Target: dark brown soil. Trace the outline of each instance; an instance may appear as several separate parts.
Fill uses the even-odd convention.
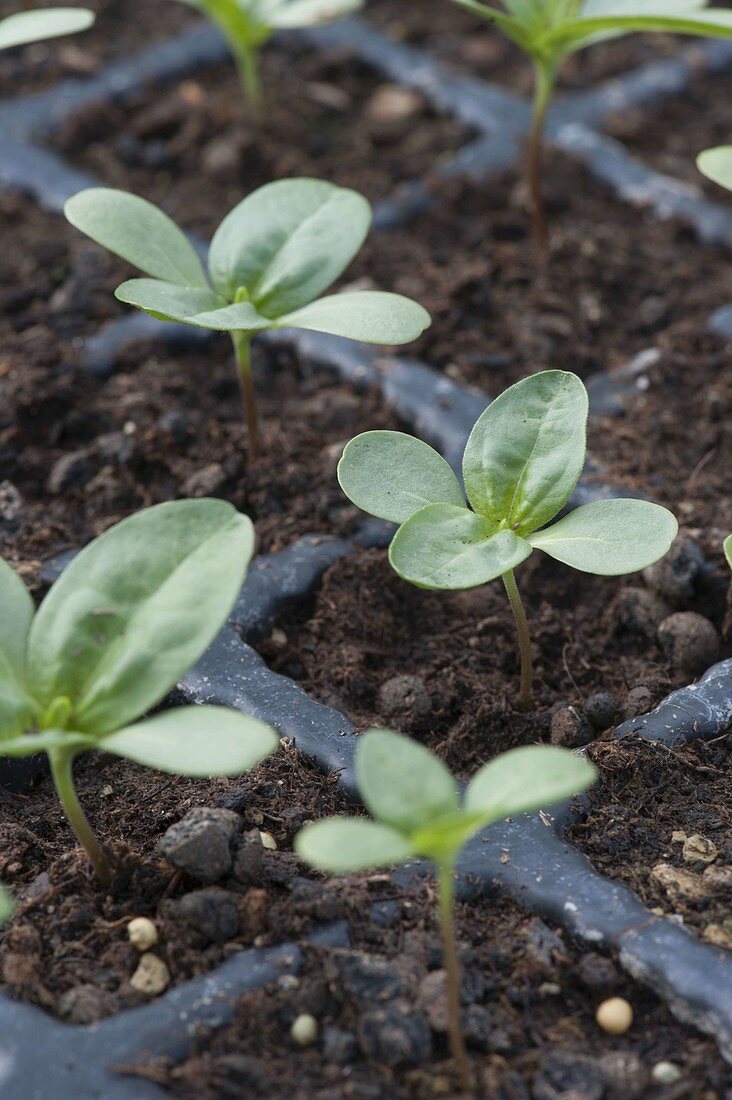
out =
[[[659,171],[692,186],[702,189],[710,199],[722,205],[732,205],[732,198],[728,192],[705,178],[696,167],[696,156],[705,149],[732,141],[732,127],[725,105],[732,101],[732,75],[725,73],[695,81],[683,94],[667,100],[655,110],[641,112],[637,109],[626,110],[610,119],[608,125],[609,134],[622,142],[636,155]],[[665,135],[662,145],[648,141],[648,133]]]
[[[732,923],[730,919],[730,894],[732,890],[732,862],[730,778],[731,739],[729,735],[711,743],[697,743],[675,750],[636,739],[630,742],[597,744],[589,752],[600,771],[600,783],[590,791],[591,812],[569,831],[570,838],[585,852],[599,871],[630,886],[652,908],[681,921],[713,942],[732,948]],[[699,841],[684,845],[684,837],[708,840],[708,848]]]
[[[122,105],[94,104],[82,109],[64,123],[54,140],[55,147],[105,184],[136,192],[159,204],[187,228],[210,235],[227,212],[248,193],[273,180],[293,176],[313,176],[355,188],[372,200],[385,198],[401,183],[426,176],[470,138],[467,130],[449,117],[437,115],[420,95],[410,92],[398,118],[389,115],[385,97],[404,96],[346,50],[324,54],[306,52],[293,56],[271,48],[263,54],[262,69],[266,122],[258,121],[244,100],[233,66],[229,62],[196,73],[170,87],[144,89]]]
[[[525,98],[533,95],[533,76],[531,63],[523,52],[495,28],[454,4],[440,0],[422,0],[417,4],[406,4],[398,0],[370,0],[367,10],[368,18],[392,37],[435,53],[454,70],[507,87]],[[558,89],[566,92],[595,86],[598,82],[612,78],[638,66],[676,54],[691,42],[679,36],[636,34],[614,41],[603,43],[578,52],[565,60],[559,72]]]
[[[130,58],[133,54],[202,20],[186,3],[175,0],[147,0],[142,6],[133,0],[84,0],[82,6],[95,12],[97,16],[94,26],[86,32],[32,44],[15,50],[0,52],[0,97],[13,97],[36,92],[61,80],[72,78],[83,79],[97,74],[106,63]],[[39,5],[10,2],[4,4],[0,15]],[[43,7],[69,6],[68,0],[44,0]]]
[[[588,697],[597,692],[613,692],[617,706],[617,720],[639,712],[637,693],[628,698],[631,689],[647,688],[642,711],[689,677],[672,670],[659,646],[622,625],[618,596],[626,581],[581,575],[536,553],[516,574],[527,609],[534,642],[536,710],[526,715],[515,708],[518,679],[515,627],[501,582],[456,593],[423,591],[403,582],[390,568],[383,550],[364,551],[334,564],[298,627],[290,618],[281,623],[286,639],[278,632],[260,647],[272,666],[296,679],[321,701],[345,711],[356,724],[390,726],[416,736],[438,752],[456,772],[467,776],[489,757],[518,744],[549,740],[553,708],[572,706],[580,713]],[[389,685],[394,677],[410,676],[411,684],[395,692]],[[718,607],[718,626],[724,612]]]

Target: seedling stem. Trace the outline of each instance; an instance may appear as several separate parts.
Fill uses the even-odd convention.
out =
[[[461,970],[456,945],[454,922],[455,891],[453,866],[443,864],[438,867],[438,891],[440,924],[447,984],[448,1020],[448,1033],[451,1052],[457,1069],[462,1092],[470,1093],[472,1088],[470,1069],[461,1022]]]
[[[528,621],[515,578],[513,570],[508,570],[502,577],[516,625],[519,645],[521,671],[520,676],[520,690],[518,704],[520,710],[529,710],[533,707],[532,672],[532,647]]]
[[[55,787],[62,806],[70,825],[79,841],[85,849],[99,881],[104,888],[108,887],[111,881],[111,873],[109,863],[97,839],[79,802],[73,782],[73,762],[77,752],[68,748],[56,748],[49,752],[50,766]]]
[[[528,147],[528,177],[534,239],[537,252],[542,263],[547,263],[549,255],[548,231],[542,189],[543,138],[547,112],[552,95],[557,71],[553,65],[544,61],[536,61],[535,66],[535,86],[532,123]]]
[[[257,51],[248,45],[239,42],[236,50],[235,57],[238,73],[246,99],[250,106],[251,112],[256,122],[260,123],[263,117],[262,106],[262,91],[257,58]]]
[[[251,364],[251,337],[246,332],[238,331],[233,331],[231,335],[234,348],[240,383],[243,405],[247,424],[250,458],[253,462],[258,457],[258,417],[256,395],[252,379]]]

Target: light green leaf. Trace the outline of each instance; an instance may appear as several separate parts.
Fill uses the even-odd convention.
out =
[[[84,31],[93,24],[95,16],[91,11],[79,8],[58,8],[21,12],[11,15],[0,21],[0,50],[73,33]]]
[[[732,11],[709,9],[700,12],[692,11],[687,17],[664,15],[660,5],[656,14],[647,13],[584,18],[563,24],[546,35],[543,40],[545,47],[557,52],[565,53],[578,48],[586,40],[599,34],[619,32],[627,33],[635,31],[672,33],[701,36],[725,38],[732,37]]]
[[[279,737],[271,726],[252,717],[224,707],[198,705],[172,709],[146,720],[113,733],[102,739],[101,748],[147,766],[175,774],[199,777],[238,775],[252,768],[278,747]]]
[[[336,294],[316,301],[296,311],[279,317],[276,327],[309,329],[364,342],[380,344],[404,344],[417,338],[432,323],[429,314],[416,302],[397,294],[377,291],[356,291]]]
[[[537,532],[529,538],[530,544],[560,561],[584,572],[610,576],[637,572],[666,555],[678,531],[677,520],[667,509],[647,501],[632,499],[598,500],[581,506],[547,529]]]
[[[7,738],[0,738],[0,757],[5,756],[16,758],[22,758],[59,748],[76,748],[80,749],[96,747],[97,743],[96,739],[85,734],[62,729],[47,729],[40,732],[24,734]]]
[[[732,191],[732,145],[712,148],[704,151],[697,158],[697,165],[700,171],[712,181]]]
[[[465,450],[463,468],[466,491],[473,508],[495,524],[505,520],[511,528],[524,535],[548,522],[564,505],[573,491],[584,465],[588,401],[585,387],[577,376],[568,372],[553,370],[537,373],[511,386],[492,402],[475,424]]]
[[[485,519],[466,509],[447,504],[431,504],[414,513],[399,529],[390,546],[389,561],[399,575],[419,587],[438,589],[459,589],[472,587],[492,580],[526,560],[532,552],[530,544],[508,530],[498,531]]]
[[[732,568],[732,534],[727,536],[724,540],[723,544],[723,548],[724,552],[728,565]]]
[[[367,201],[357,193],[320,180],[286,179],[261,187],[242,201],[226,216],[214,235],[208,258],[209,269],[214,288],[231,301],[239,288],[244,287],[260,313],[274,320],[305,305],[329,287],[355,256],[364,240],[371,222],[371,210]]]
[[[427,504],[443,502],[465,507],[464,496],[456,476],[444,458],[423,441],[401,432],[377,430],[360,434],[348,443],[339,462],[337,474],[341,487],[350,500],[366,513],[400,524]]]
[[[460,810],[450,815],[437,819],[413,832],[410,838],[416,853],[430,859],[438,865],[450,865],[456,862],[461,850],[473,835],[486,824],[484,813],[470,813]]]
[[[597,775],[595,767],[584,758],[564,749],[545,746],[529,746],[509,750],[482,767],[471,780],[466,789],[464,805],[466,811],[483,814],[485,823],[532,810],[547,809],[593,785]]]
[[[7,890],[0,885],[0,925],[8,920],[9,920],[12,915],[14,907],[11,896]]]
[[[387,729],[372,729],[363,734],[357,746],[355,770],[358,788],[366,806],[376,819],[404,833],[409,833],[434,819],[456,811],[458,807],[457,787],[454,778],[438,757],[422,745],[403,735]]]
[[[197,287],[186,287],[156,279],[136,278],[124,282],[117,287],[115,294],[118,300],[136,307],[164,320],[195,324],[198,314],[209,314],[226,305],[225,301],[208,289]]]
[[[474,0],[453,0],[460,6],[490,23],[496,24],[510,38],[522,48],[531,54],[533,43],[533,36],[530,28],[521,20],[498,9],[493,8]]]
[[[328,22],[355,12],[363,6],[363,0],[288,0],[288,2],[280,4],[268,15],[268,24],[273,28],[286,29],[310,26]]]
[[[66,202],[64,212],[69,222],[96,242],[135,266],[148,275],[180,287],[208,288],[206,277],[200,261],[192,245],[171,219],[153,204],[137,196],[120,190],[105,188],[91,188],[78,193]]]
[[[156,703],[202,654],[224,622],[240,590],[253,549],[252,523],[224,501],[204,499],[170,502],[142,511],[119,523],[89,545],[72,562],[52,588],[33,620],[28,643],[28,681],[44,704],[62,695],[70,698],[73,705],[72,723],[77,730],[99,734],[120,728]]]
[[[0,560],[0,737],[12,735],[20,731],[33,709],[26,687],[24,670],[26,642],[34,612],[33,602],[22,580],[4,560]]]
[[[387,825],[355,817],[334,817],[308,824],[302,828],[295,838],[294,849],[303,861],[326,873],[341,874],[374,868],[388,867],[406,861],[414,854],[408,839]]]

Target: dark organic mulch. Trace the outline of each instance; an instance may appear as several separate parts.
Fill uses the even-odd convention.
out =
[[[264,116],[258,121],[245,101],[231,62],[193,73],[169,87],[145,87],[123,104],[95,103],[81,109],[64,122],[52,141],[56,148],[103,183],[137,193],[161,205],[187,228],[210,235],[227,212],[243,197],[265,183],[292,176],[312,176],[355,188],[373,201],[387,197],[399,184],[428,175],[471,136],[466,129],[449,117],[436,114],[421,95],[390,85],[347,51],[285,53],[271,47],[262,58]]]
[[[424,740],[460,774],[469,774],[486,759],[516,745],[549,739],[553,708],[572,706],[581,713],[585,700],[595,692],[612,692],[617,705],[616,720],[647,710],[671,688],[687,681],[689,676],[672,669],[659,646],[622,625],[618,595],[625,584],[642,585],[637,578],[599,578],[577,573],[536,553],[517,573],[532,631],[535,654],[536,710],[526,715],[515,709],[518,675],[515,627],[501,582],[455,593],[422,591],[402,581],[388,566],[385,551],[363,551],[333,565],[298,626],[290,615],[260,648],[272,667],[292,677],[323,702],[345,711],[357,725],[389,725]],[[724,610],[719,606],[718,627]],[[646,688],[639,700],[637,689]]]
[[[732,75],[728,72],[694,81],[681,95],[665,100],[662,105],[650,110],[627,109],[609,119],[608,132],[628,147],[630,151],[658,170],[684,183],[704,190],[708,198],[721,205],[732,205],[732,198],[727,191],[703,177],[694,163],[699,153],[708,148],[729,143],[732,131],[727,106],[732,98]],[[648,132],[664,134],[661,145],[647,140]]]
[[[730,895],[732,891],[732,833],[730,761],[732,738],[729,734],[709,743],[697,742],[674,750],[638,739],[620,743],[604,742],[590,748],[590,755],[600,771],[600,782],[590,793],[590,812],[568,832],[571,839],[582,849],[600,872],[629,886],[656,912],[673,917],[712,941],[732,948],[732,923],[730,919]]]
[[[89,984],[109,993],[102,1016],[127,1008],[148,999],[128,984],[140,957],[127,939],[126,924],[136,915],[155,918],[163,947],[155,950],[167,963],[174,985],[208,971],[233,951],[249,945],[264,931],[266,942],[283,938],[273,919],[253,914],[262,896],[246,897],[246,888],[234,882],[228,885],[241,896],[240,932],[223,944],[210,942],[173,915],[165,904],[195,887],[154,851],[162,833],[194,807],[203,805],[232,809],[241,815],[243,829],[263,829],[273,835],[280,849],[290,847],[294,833],[309,815],[341,812],[346,804],[336,788],[336,776],[325,777],[289,745],[254,771],[234,779],[193,780],[165,775],[103,754],[83,758],[76,768],[78,794],[93,827],[118,864],[110,892],[100,889],[81,849],[77,848],[48,777],[26,794],[4,794],[0,800],[0,829],[4,838],[0,858],[0,877],[12,890],[19,904],[11,924],[0,933],[0,956],[3,986],[10,995],[65,1015],[62,998],[70,989]],[[287,851],[266,853],[259,888],[268,891],[267,910],[282,896],[281,884],[294,874]]]

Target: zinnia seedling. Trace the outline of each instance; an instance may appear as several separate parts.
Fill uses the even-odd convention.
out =
[[[697,157],[697,165],[700,171],[712,181],[727,189],[732,191],[732,145],[716,147],[706,150]]]
[[[545,526],[566,505],[584,466],[588,396],[582,381],[572,373],[553,370],[535,374],[513,385],[489,405],[472,430],[463,456],[463,478],[469,504],[452,469],[436,451],[420,440],[400,432],[370,431],[356,437],[346,447],[337,470],[344,493],[365,512],[401,524],[390,546],[389,559],[394,570],[407,581],[428,589],[465,589],[502,577],[516,622],[521,660],[520,706],[527,708],[532,704],[532,656],[530,632],[513,571],[537,549],[583,572],[615,576],[640,570],[666,554],[678,530],[674,516],[662,506],[636,499],[599,500],[579,507],[549,527]]]
[[[252,193],[229,213],[215,233],[208,253],[208,275],[190,242],[167,215],[147,201],[126,192],[106,188],[84,190],[66,202],[65,213],[69,221],[88,236],[152,277],[125,281],[115,292],[118,299],[161,319],[229,333],[234,347],[248,423],[250,454],[257,453],[257,417],[250,363],[251,338],[258,332],[289,328],[309,329],[376,344],[403,344],[416,338],[431,323],[428,313],[416,303],[392,292],[354,291],[318,298],[346,268],[361,247],[371,223],[371,206],[359,193],[314,179],[289,179],[269,184]]]
[[[244,92],[256,114],[261,113],[261,86],[258,61],[259,51],[276,31],[312,26],[333,21],[357,10],[362,6],[364,0],[184,0],[191,6],[199,10],[216,24],[226,39],[236,64]]]
[[[93,24],[95,17],[91,11],[79,8],[56,8],[19,12],[0,20],[0,49],[12,48],[85,30]]]
[[[553,94],[560,64],[570,54],[607,39],[616,38],[635,31],[661,32],[718,37],[732,37],[732,12],[724,9],[706,9],[706,0],[503,0],[505,10],[488,6],[479,0],[453,0],[458,4],[498,27],[527,54],[533,64],[535,76],[533,115],[529,141],[527,170],[535,241],[540,255],[544,260],[548,252],[548,235],[542,195],[541,172],[543,133],[547,111]]]
[[[158,703],[205,650],[226,619],[241,587],[253,549],[252,523],[224,501],[200,500],[164,503],[127,518],[94,541],[73,560],[35,612],[30,595],[11,567],[0,558],[0,756],[22,757],[46,751],[62,808],[103,885],[110,881],[109,863],[77,799],[72,772],[74,757],[90,749],[100,749],[163,771],[192,776],[232,775],[251,768],[278,746],[275,732],[261,721],[218,706],[177,707],[141,721],[134,721]]]
[[[356,755],[356,779],[362,799],[375,820],[343,816],[307,824],[295,838],[295,850],[309,865],[335,875],[394,865],[420,856],[431,861],[437,870],[439,914],[447,979],[450,1047],[464,1091],[471,1089],[470,1072],[460,1020],[461,978],[454,930],[455,870],[461,850],[474,834],[495,820],[532,810],[546,809],[588,788],[596,778],[596,769],[584,759],[564,749],[538,746],[513,749],[480,768],[460,798],[456,781],[442,762],[422,745],[390,730],[368,730],[359,740]]]

